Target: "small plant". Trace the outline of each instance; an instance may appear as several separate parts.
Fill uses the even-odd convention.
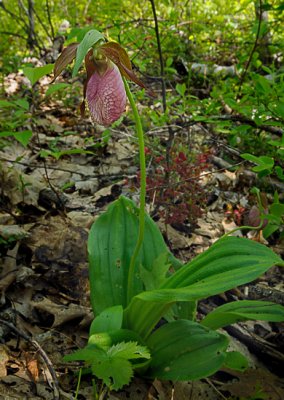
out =
[[[120,116],[124,110],[125,97],[121,79],[134,114],[139,144],[140,160],[140,208],[123,196],[116,201],[96,220],[91,229],[88,242],[91,302],[95,317],[90,328],[88,344],[84,348],[64,357],[66,361],[82,360],[93,374],[109,388],[117,390],[129,383],[134,373],[149,378],[177,380],[192,380],[209,376],[224,366],[241,370],[246,368],[247,362],[241,354],[228,351],[229,338],[217,330],[234,322],[252,319],[278,321],[284,321],[284,307],[269,302],[253,301],[237,301],[218,307],[201,321],[196,321],[196,302],[254,280],[274,265],[284,266],[283,261],[269,249],[262,245],[246,239],[228,236],[220,239],[213,246],[190,262],[184,265],[170,253],[159,230],[152,219],[145,214],[146,176],[144,141],[142,127],[136,106],[125,78],[130,78],[141,84],[131,69],[131,64],[125,51],[117,43],[107,42],[99,31],[91,30],[85,36],[80,44],[74,43],[66,48],[55,64],[55,77],[76,57],[73,75],[77,73],[85,56],[87,72],[85,91],[92,116],[97,122],[109,124]],[[177,154],[182,166],[184,156]],[[120,99],[120,103],[116,109],[115,99]],[[158,326],[163,317],[166,323]]]
[[[5,147],[10,145],[9,141],[5,138],[15,138],[19,142],[25,147],[28,145],[30,140],[32,136],[32,131],[28,129],[23,129],[23,128],[31,117],[31,115],[29,112],[29,102],[24,99],[19,99],[17,100],[0,100],[0,106],[3,111],[0,128],[0,147]]]
[[[146,148],[146,156],[148,152],[152,161],[150,170],[148,171],[147,182],[147,194],[150,202],[154,207],[159,216],[163,218],[166,224],[180,224],[187,222],[195,225],[197,218],[201,217],[204,208],[206,204],[206,194],[200,182],[201,173],[208,167],[208,155],[204,153],[196,156],[187,153],[174,148],[170,154],[170,161],[167,163],[166,157],[162,155],[153,156],[150,149]]]

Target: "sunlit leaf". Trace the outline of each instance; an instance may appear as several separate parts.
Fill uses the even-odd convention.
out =
[[[218,329],[223,327],[240,321],[253,320],[261,320],[275,322],[279,322],[284,321],[284,307],[280,305],[275,304],[271,302],[248,300],[243,300],[241,301],[235,301],[221,306],[217,308],[213,311],[208,314],[201,322],[201,324],[208,327],[212,329]]]
[[[29,67],[23,68],[23,71],[24,73],[30,81],[33,86],[39,79],[41,79],[43,76],[51,74],[52,70],[53,72],[54,64],[47,64],[47,65],[40,67]]]
[[[98,31],[93,29],[89,31],[88,31],[79,45],[77,49],[75,65],[74,66],[72,76],[76,76],[83,61],[90,48],[94,45],[99,41],[104,40],[104,36]]]

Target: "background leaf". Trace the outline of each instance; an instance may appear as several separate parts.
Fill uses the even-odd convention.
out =
[[[23,68],[23,71],[24,73],[30,81],[33,86],[39,79],[40,79],[44,76],[52,73],[54,66],[54,64],[47,64],[47,65],[40,67],[29,67]]]

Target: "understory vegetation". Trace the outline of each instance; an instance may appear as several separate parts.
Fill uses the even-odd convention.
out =
[[[0,389],[5,399],[22,398],[41,399],[205,399],[277,399],[284,395],[282,364],[284,307],[283,281],[284,227],[284,35],[283,31],[284,3],[280,0],[132,1],[4,0],[0,2],[1,29],[0,64],[1,83],[0,120]]]

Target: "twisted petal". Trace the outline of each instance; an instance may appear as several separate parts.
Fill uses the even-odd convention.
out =
[[[104,73],[100,74],[96,72],[92,75],[88,82],[86,92],[86,96],[90,112],[94,121],[101,125],[107,126],[111,124],[119,118],[125,110],[126,104],[126,94],[123,81],[120,73],[117,67],[113,64],[111,64]]]

